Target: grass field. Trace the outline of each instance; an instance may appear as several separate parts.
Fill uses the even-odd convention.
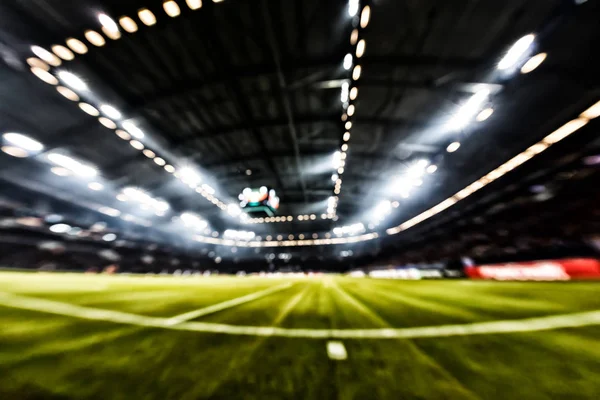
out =
[[[0,399],[416,399],[600,399],[600,313],[590,312],[600,310],[600,284],[592,282],[547,283],[445,281],[389,281],[331,276],[308,278],[193,278],[102,276],[65,274],[0,273]],[[330,359],[328,344],[333,341],[341,343],[347,352],[344,360]]]

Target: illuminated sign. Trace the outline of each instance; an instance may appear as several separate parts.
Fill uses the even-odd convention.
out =
[[[240,203],[240,207],[250,214],[257,215],[262,215],[273,216],[279,207],[280,201],[276,194],[275,190],[267,188],[265,185],[257,189],[246,188],[239,196]]]

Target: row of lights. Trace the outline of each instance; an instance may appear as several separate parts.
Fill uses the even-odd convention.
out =
[[[361,65],[354,62],[363,56],[366,50],[366,40],[359,38],[359,28],[363,29],[367,27],[370,20],[371,10],[369,4],[363,7],[358,20],[358,26],[355,26],[351,34],[350,43],[354,48],[355,52],[346,54],[342,64],[345,70],[351,71],[351,79],[342,83],[340,98],[344,111],[341,118],[344,125],[343,143],[338,151],[334,152],[334,173],[331,178],[335,184],[333,192],[335,196],[328,199],[328,206],[327,213],[336,216],[337,212],[338,198],[341,192],[342,184],[342,177],[345,171],[347,154],[349,150],[349,143],[351,135],[352,123],[351,119],[356,112],[356,101],[358,94],[358,88],[356,84],[360,77],[362,72]],[[348,13],[351,19],[355,21],[360,9],[360,0],[349,0],[348,5]]]
[[[418,224],[428,219],[464,199],[508,173],[532,158],[543,152],[552,145],[566,138],[588,123],[592,119],[600,117],[600,101],[599,101],[585,111],[577,118],[566,123],[540,141],[514,157],[500,166],[447,199],[435,206],[398,226],[391,228],[386,231],[389,235],[397,234]]]
[[[31,57],[27,61],[31,68],[31,72],[46,83],[56,86],[59,93],[71,101],[78,102],[81,110],[94,117],[98,117],[99,122],[108,129],[114,130],[117,136],[123,140],[128,141],[133,148],[140,151],[157,165],[172,174],[209,201],[224,211],[229,211],[230,207],[214,195],[215,190],[207,184],[200,185],[201,177],[191,168],[187,167],[178,170],[163,158],[158,156],[155,151],[147,148],[141,141],[145,136],[144,132],[131,120],[118,121],[123,119],[121,112],[111,105],[101,105],[97,107],[81,101],[80,93],[89,91],[87,84],[73,73],[63,70],[58,72],[55,77],[51,72],[51,67],[59,67],[63,61],[72,61],[75,57],[74,52],[78,54],[84,54],[88,52],[87,46],[76,38],[70,38],[65,42],[71,50],[61,45],[52,46],[53,53],[38,46],[32,46],[31,50],[39,58]],[[101,14],[98,18],[102,26],[102,32],[111,39],[116,40],[122,36],[119,27],[114,20],[105,14]],[[96,31],[88,30],[84,35],[89,42],[98,47],[104,46],[105,42],[104,37]],[[124,30],[130,33],[137,32],[138,28],[136,23],[132,18],[126,16],[119,18],[119,23]],[[138,13],[141,22],[148,26],[156,24],[156,17],[149,9],[141,9]],[[169,16],[174,17],[179,15],[179,7],[175,1],[164,1],[164,9]],[[190,1],[186,2],[192,11],[198,9],[202,6],[201,1]],[[58,85],[61,81],[65,86]]]
[[[284,222],[291,222],[295,220],[300,221],[314,221],[318,219],[317,214],[307,214],[303,215],[299,215],[295,217],[290,215],[286,216],[269,217],[253,218],[249,219],[246,223],[251,224],[275,223]],[[324,220],[329,219],[336,220],[336,216],[332,213],[326,214],[325,213],[320,215],[320,219]]]

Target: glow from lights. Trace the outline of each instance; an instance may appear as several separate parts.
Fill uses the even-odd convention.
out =
[[[352,127],[352,122],[348,121],[347,123],[346,121],[345,128],[346,130],[350,130]]]
[[[108,105],[102,105],[101,107],[100,105],[100,110],[108,117],[113,119],[117,119],[117,120],[122,118],[122,116],[121,112],[112,106]]]
[[[70,226],[66,224],[56,224],[49,227],[49,230],[54,233],[66,233],[71,230],[71,226]]]
[[[77,175],[84,177],[95,177],[98,173],[97,169],[87,164],[82,163],[68,156],[62,154],[56,153],[50,153],[47,157],[50,161],[56,165],[67,169]]]
[[[527,52],[534,41],[535,37],[532,33],[519,39],[508,51],[498,64],[497,68],[501,70],[505,70],[516,66],[522,58]]]
[[[142,9],[138,11],[138,15],[140,19],[144,24],[148,26],[152,26],[156,24],[156,18],[155,16],[150,10],[146,9]]]
[[[165,212],[170,209],[170,205],[165,201],[161,199],[154,198],[150,195],[144,191],[138,188],[132,187],[127,187],[122,190],[122,194],[126,196],[127,200],[131,200],[140,203],[145,207],[150,208],[158,214],[161,214]]]
[[[357,15],[359,8],[359,0],[349,0],[348,7],[348,13],[350,17],[355,17],[353,16]]]
[[[143,139],[145,136],[144,132],[132,121],[131,120],[127,120],[122,123],[123,128],[129,132],[132,136],[138,139]]]
[[[229,204],[227,207],[227,212],[230,216],[234,217],[241,216],[239,215],[243,212],[242,211],[238,205],[234,204]]]
[[[58,176],[64,177],[67,176],[71,175],[72,173],[71,171],[65,168],[59,167],[53,167],[52,169],[51,167],[51,172]]]
[[[432,174],[436,172],[438,168],[436,165],[430,165],[431,166],[428,166],[426,171],[428,172],[426,173]]]
[[[99,191],[103,190],[104,186],[101,183],[97,182],[91,182],[88,184],[88,188],[91,190],[95,191]]]
[[[195,171],[191,168],[189,167],[185,167],[179,170],[179,176],[183,183],[194,186],[199,184],[202,180],[201,176]]]
[[[478,112],[483,104],[487,101],[489,94],[490,93],[488,89],[482,89],[473,94],[469,99],[458,111],[450,120],[449,125],[452,129],[459,130],[464,128],[472,119]]]
[[[119,22],[121,26],[126,32],[131,33],[137,32],[138,28],[138,27],[135,21],[131,18],[127,16],[124,16],[119,19]]]
[[[61,65],[61,60],[57,56],[43,48],[39,46],[32,46],[31,49],[34,54],[42,60],[51,65],[56,67]]]
[[[195,213],[186,212],[181,214],[180,219],[186,227],[192,228],[196,230],[205,230],[208,226],[208,222]]]
[[[168,164],[164,166],[165,171],[167,171],[169,173],[173,173],[175,172],[175,168],[171,165]]]
[[[116,234],[112,233],[108,233],[104,235],[103,234],[102,240],[108,242],[112,242],[116,240],[117,238]]]
[[[343,140],[346,142],[349,141],[351,135],[350,132],[345,132],[343,136]]]
[[[115,218],[120,216],[121,214],[122,213],[118,210],[113,208],[107,207],[102,207],[97,210],[101,213]]]
[[[162,166],[163,166],[167,163],[166,162],[163,158],[157,157],[153,160],[157,165]]]
[[[355,81],[359,79],[361,75],[361,67],[360,65],[356,65],[354,69],[352,75],[353,80],[355,80]]]
[[[342,103],[346,103],[348,100],[349,88],[349,84],[348,82],[344,82],[341,87],[341,90],[340,99]]]
[[[20,148],[27,151],[34,153],[42,151],[45,147],[41,143],[25,135],[17,133],[10,132],[2,135],[4,141],[12,145]]]
[[[118,26],[114,20],[105,14],[98,14],[98,19],[101,24],[108,32],[113,33],[117,33],[120,31],[119,30]]]
[[[358,42],[356,50],[356,56],[357,58],[361,58],[364,54],[366,47],[366,43],[364,39],[362,39]]]
[[[332,159],[333,167],[335,169],[336,169],[340,167],[341,159],[341,152],[339,151],[334,152]]]
[[[31,68],[31,72],[38,77],[38,78],[46,83],[53,85],[57,85],[59,81],[58,80],[55,76],[45,70],[40,68],[34,67],[35,68]]]
[[[61,45],[54,45],[53,47],[52,45],[52,50],[57,56],[66,61],[70,61],[74,59],[75,57],[72,51],[65,47]]]
[[[355,112],[355,107],[354,105],[350,105],[348,108],[347,112],[348,116],[353,116]]]
[[[60,94],[69,100],[78,102],[80,99],[78,95],[70,89],[66,87],[60,86],[56,88],[59,93]]]
[[[548,54],[544,53],[540,53],[532,57],[522,66],[521,71],[522,74],[526,74],[531,72],[541,65],[545,60]]]
[[[355,100],[357,97],[358,93],[358,89],[357,87],[353,87],[350,92],[350,96],[349,96],[351,100]]]
[[[87,30],[84,34],[84,35],[88,41],[92,44],[97,47],[101,47],[105,45],[106,42],[104,38],[99,33],[92,30]]]
[[[58,71],[58,78],[64,82],[67,85],[76,90],[81,91],[87,91],[88,87],[86,83],[80,78],[74,74],[70,72],[66,71]]]
[[[371,16],[370,7],[368,5],[364,7],[362,12],[361,14],[360,25],[363,29],[367,27],[370,20],[370,14]]]
[[[494,111],[493,108],[490,107],[483,110],[476,116],[476,120],[479,122],[482,122],[486,120],[492,115]]]
[[[26,158],[30,156],[30,154],[25,150],[21,148],[13,146],[2,146],[0,149],[1,150],[5,153],[11,156],[18,158]]]
[[[351,54],[349,52],[344,58],[343,62],[343,66],[345,70],[350,70],[352,67],[353,62],[353,58]]]
[[[446,150],[448,151],[446,152],[452,153],[456,151],[460,148],[460,143],[458,142],[454,142],[449,145],[448,146]]]
[[[146,156],[148,158],[153,159],[156,155],[153,151],[149,149],[145,149],[143,152],[144,156]]]
[[[100,114],[98,110],[96,108],[89,104],[85,103],[79,103],[79,106],[81,110],[88,114],[92,116],[97,116]]]
[[[82,55],[87,53],[88,52],[88,48],[87,47],[84,43],[77,39],[73,38],[70,38],[66,40],[66,42],[67,46],[76,53],[80,54]]]
[[[331,176],[331,180],[334,182],[335,182],[339,179],[339,175],[338,174],[334,174]]]
[[[116,123],[109,118],[101,117],[97,120],[104,126],[109,129],[116,129],[117,127]]]
[[[224,232],[223,237],[226,238],[235,240],[246,241],[250,241],[256,236],[254,232],[250,231],[243,231],[231,230],[229,229]]]

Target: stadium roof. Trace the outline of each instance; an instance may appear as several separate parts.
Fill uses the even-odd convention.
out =
[[[554,145],[544,157],[558,158],[566,142],[583,154],[598,128],[594,109],[579,117],[599,100],[600,4],[582,1],[465,1],[247,0],[175,0],[7,1],[0,3],[1,133],[23,133],[44,145],[41,152],[14,137],[4,137],[0,179],[24,192],[18,195],[30,203],[45,199],[71,203],[79,213],[98,214],[143,227],[140,234],[162,229],[196,239],[199,245],[253,250],[310,246],[326,256],[334,245],[352,245],[355,253],[380,251],[381,243],[411,241],[411,228],[442,217],[450,206],[457,213],[480,196],[521,180],[530,160]],[[275,189],[282,202],[277,217],[244,219],[237,208],[238,196],[246,187]]]

